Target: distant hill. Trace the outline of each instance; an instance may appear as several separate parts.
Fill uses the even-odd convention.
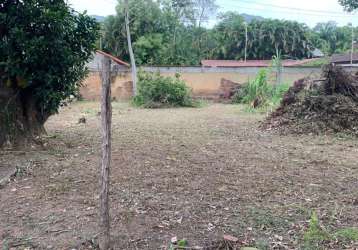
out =
[[[105,19],[105,17],[103,16],[96,15],[92,15],[90,16],[94,18],[99,22],[103,22]]]
[[[256,20],[261,21],[265,19],[266,18],[264,18],[260,16],[250,15],[245,13],[241,13],[243,14],[240,14],[245,20],[247,23],[250,23],[251,21]]]

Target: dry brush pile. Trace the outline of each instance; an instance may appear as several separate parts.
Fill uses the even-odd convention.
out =
[[[343,68],[330,65],[323,68],[322,79],[315,80],[307,78],[296,81],[284,96],[278,109],[270,115],[262,125],[262,128],[269,130],[275,130],[285,134],[291,133],[298,134],[317,134],[346,133],[358,136],[358,76],[345,71]]]

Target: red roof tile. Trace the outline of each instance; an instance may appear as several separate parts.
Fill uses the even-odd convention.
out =
[[[331,62],[334,63],[342,63],[349,62],[350,64],[351,58],[351,54],[349,53],[347,54],[336,54],[332,55]],[[353,61],[358,61],[358,53],[353,53]]]

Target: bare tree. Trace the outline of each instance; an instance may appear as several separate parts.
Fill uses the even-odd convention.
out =
[[[110,247],[110,226],[109,203],[110,170],[111,156],[111,126],[112,118],[111,95],[111,61],[107,56],[103,56],[102,61],[102,89],[101,112],[101,117],[102,147],[102,160],[100,180],[100,227],[101,233],[99,238],[100,250],[108,250]]]
[[[137,72],[134,54],[133,51],[131,37],[129,23],[129,5],[128,0],[125,0],[125,21],[127,36],[128,47],[130,58],[132,70],[133,91],[133,95],[136,96],[137,92]]]
[[[193,1],[194,7],[194,17],[197,23],[197,27],[201,28],[203,22],[208,22],[211,16],[215,16],[217,11],[218,7],[216,4],[216,0],[195,0]]]

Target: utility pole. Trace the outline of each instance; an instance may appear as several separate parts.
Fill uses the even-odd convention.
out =
[[[353,60],[354,46],[354,29],[353,22],[351,23],[352,33],[352,42],[351,47],[352,45],[351,50],[351,65],[353,65]]]
[[[248,38],[248,26],[246,22],[244,22],[245,28],[245,64],[247,60],[247,52]]]
[[[127,34],[128,49],[129,51],[131,64],[132,72],[133,91],[133,96],[136,96],[137,94],[137,73],[135,59],[133,51],[131,37],[129,23],[129,5],[128,0],[125,0],[125,22]]]

